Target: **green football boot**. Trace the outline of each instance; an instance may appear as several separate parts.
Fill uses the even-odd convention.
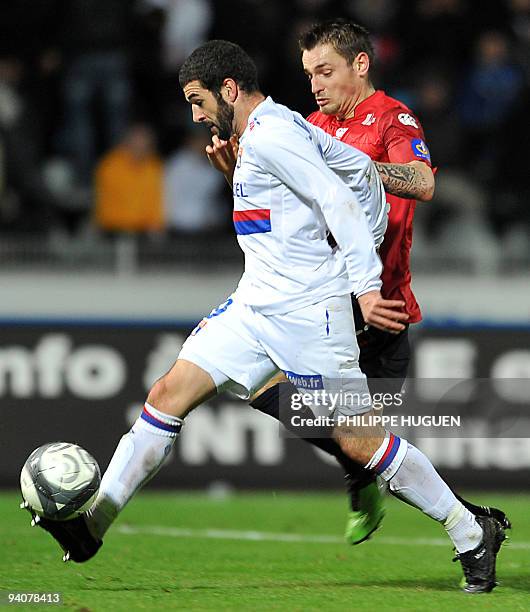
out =
[[[349,488],[352,511],[349,512],[345,533],[346,542],[353,545],[359,544],[367,540],[380,525],[383,519],[385,512],[383,502],[383,496],[378,483],[375,481],[359,489],[352,487]]]

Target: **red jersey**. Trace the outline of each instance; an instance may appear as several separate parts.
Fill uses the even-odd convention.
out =
[[[388,96],[380,89],[360,103],[355,110],[355,117],[341,121],[334,116],[326,115],[319,111],[313,113],[308,117],[308,121],[318,126],[334,137],[359,149],[370,156],[372,160],[381,162],[404,163],[419,159],[431,166],[430,154],[424,140],[423,130],[418,120],[404,104]],[[387,230],[380,251],[383,266],[382,279],[382,294],[384,298],[404,301],[410,324],[421,320],[421,312],[411,288],[410,259],[410,252],[412,240],[412,224],[416,201],[387,194],[387,200],[390,206]]]

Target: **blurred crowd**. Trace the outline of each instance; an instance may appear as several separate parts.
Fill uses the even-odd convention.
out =
[[[0,6],[0,236],[77,237],[89,233],[112,237],[126,232],[150,240],[169,240],[184,235],[210,239],[230,232],[230,193],[222,178],[211,169],[203,152],[209,137],[208,131],[194,125],[178,84],[178,67],[194,48],[209,38],[225,38],[241,44],[257,62],[263,91],[306,115],[316,108],[301,66],[297,35],[312,22],[337,16],[348,17],[366,26],[373,35],[378,59],[374,71],[375,86],[408,104],[422,121],[437,173],[435,200],[417,207],[417,252],[435,249],[472,254],[478,264],[500,257],[529,261],[530,193],[526,163],[530,132],[530,0],[334,0],[38,0],[20,0]]]

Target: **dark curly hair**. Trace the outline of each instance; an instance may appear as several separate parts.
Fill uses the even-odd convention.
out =
[[[257,92],[259,88],[256,65],[250,57],[239,45],[223,40],[212,40],[205,43],[193,51],[180,68],[179,75],[180,86],[183,87],[192,81],[198,80],[203,87],[214,93],[219,92],[225,78],[231,78],[238,84],[240,88],[249,93]]]
[[[299,46],[302,51],[310,51],[318,45],[327,44],[331,44],[337,53],[346,59],[348,63],[352,63],[356,56],[361,52],[365,52],[369,56],[370,64],[374,64],[375,54],[373,45],[370,39],[369,32],[363,27],[345,19],[333,19],[312,26],[299,37]]]

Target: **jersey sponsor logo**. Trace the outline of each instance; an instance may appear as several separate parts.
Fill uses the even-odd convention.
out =
[[[288,371],[284,371],[284,373],[288,379],[292,384],[298,388],[309,389],[313,390],[316,389],[323,389],[323,383],[321,375],[309,375],[299,374],[292,372]]]
[[[248,197],[248,193],[246,190],[246,186],[244,182],[239,182],[235,181],[233,185],[233,197],[238,198],[243,198]]]
[[[236,234],[241,235],[246,235],[258,233],[266,233],[271,232],[270,209],[255,209],[257,210],[235,211],[233,213],[233,220]]]
[[[339,128],[336,131],[336,135],[334,136],[338,139],[340,139],[345,135],[349,128]]]
[[[425,143],[422,139],[413,139],[411,142],[412,150],[415,156],[429,161],[431,160],[430,155],[429,149]]]
[[[398,116],[398,120],[404,125],[413,127],[417,129],[419,129],[418,123],[414,117],[407,113],[400,113]]]
[[[371,113],[368,113],[365,118],[361,124],[362,125],[369,126],[375,123],[376,119],[375,115]]]

